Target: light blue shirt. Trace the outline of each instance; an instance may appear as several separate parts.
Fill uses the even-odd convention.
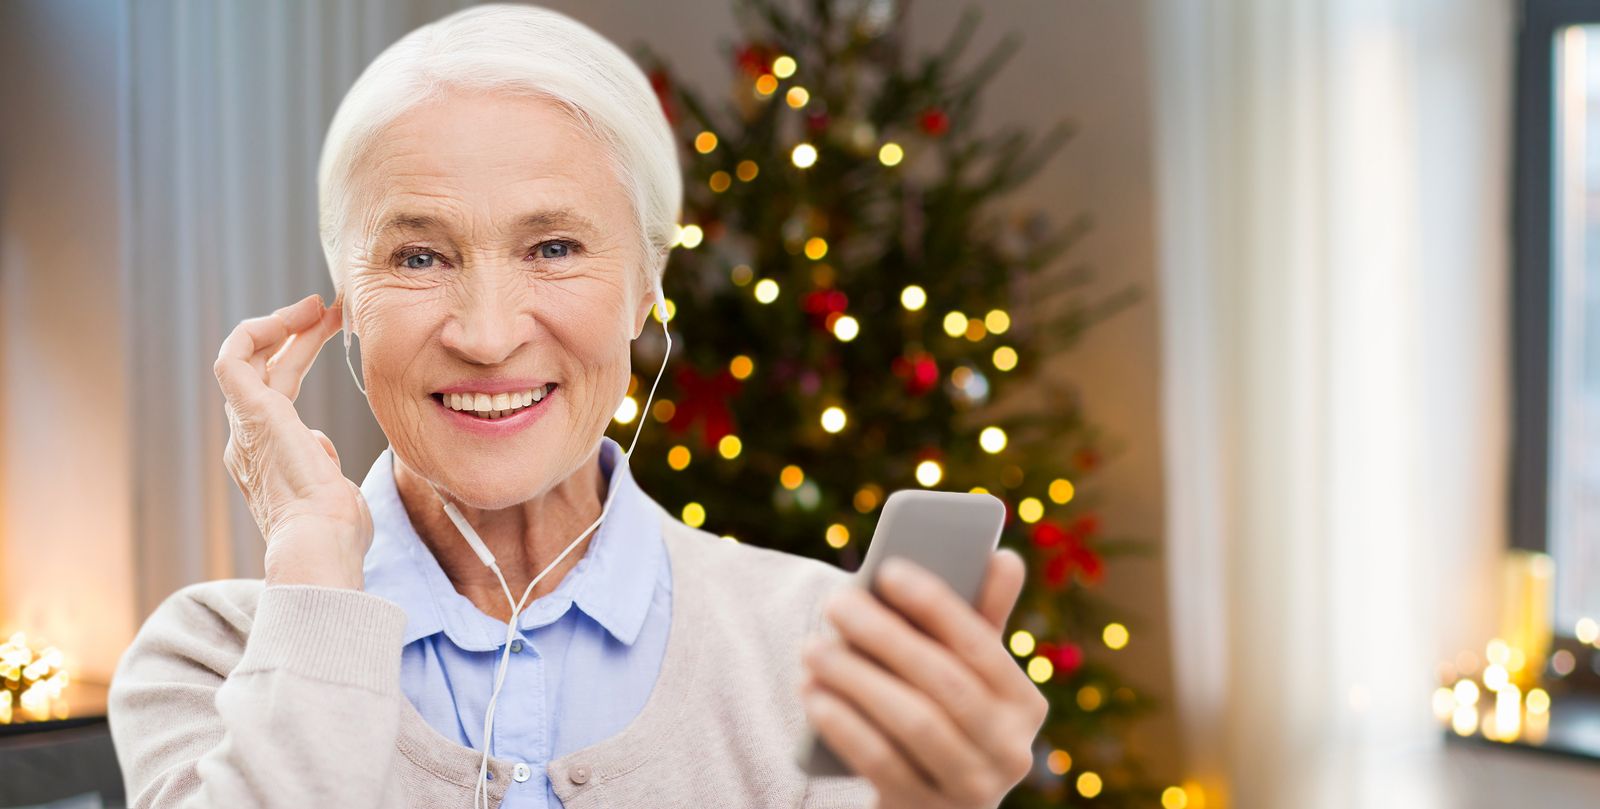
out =
[[[616,490],[610,511],[591,539],[583,557],[552,592],[529,602],[522,614],[495,715],[492,755],[527,764],[517,768],[502,805],[505,809],[563,806],[548,781],[548,761],[617,734],[639,713],[654,686],[665,648],[670,618],[671,578],[656,509],[631,477],[618,442],[605,437],[598,457],[609,490]],[[365,590],[399,604],[407,613],[399,686],[423,718],[446,738],[481,752],[483,721],[504,644],[506,624],[483,613],[455,589],[414,528],[396,489],[392,446],[380,455],[361,486],[371,511],[375,534],[364,564]]]

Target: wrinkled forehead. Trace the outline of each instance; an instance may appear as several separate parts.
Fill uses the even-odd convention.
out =
[[[610,150],[564,105],[539,96],[452,92],[416,105],[377,130],[352,170],[350,181],[357,214],[350,218],[358,241],[369,244],[395,237],[421,234],[494,237],[531,230],[583,230],[590,239],[629,232],[633,209]]]

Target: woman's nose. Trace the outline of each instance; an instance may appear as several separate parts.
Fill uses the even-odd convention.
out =
[[[472,363],[490,365],[504,362],[532,337],[533,319],[522,294],[495,283],[478,283],[469,288],[444,328],[441,338],[446,348]]]

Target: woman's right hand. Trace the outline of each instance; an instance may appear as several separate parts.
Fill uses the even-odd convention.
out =
[[[223,393],[231,434],[223,457],[267,543],[265,562],[265,584],[307,584],[362,589],[362,564],[374,530],[368,508],[358,486],[343,475],[336,450],[327,436],[304,425],[294,406],[302,380],[326,341],[341,329],[340,303],[324,309],[319,295],[312,295],[267,316],[243,320],[223,342],[213,369]]]

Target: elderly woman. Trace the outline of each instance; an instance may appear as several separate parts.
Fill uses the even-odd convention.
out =
[[[214,368],[233,433],[224,457],[266,540],[264,579],[208,582],[175,593],[147,620],[114,677],[110,722],[133,806],[438,807],[479,801],[509,807],[992,807],[1027,773],[1046,702],[1002,648],[1001,630],[1022,582],[1020,557],[997,553],[976,609],[915,565],[885,566],[880,601],[831,565],[715,538],[676,520],[636,486],[620,444],[602,436],[629,383],[631,343],[647,326],[679,212],[681,185],[675,143],[648,81],[620,49],[569,17],[525,6],[478,6],[412,32],[379,55],[347,93],[328,131],[319,172],[321,235],[337,295],[331,307],[314,296],[238,326],[223,343]],[[363,389],[389,444],[358,487],[344,476],[332,442],[300,421],[293,405],[306,370],[341,325],[360,340]],[[855,775],[808,775],[794,761],[808,725]]]

